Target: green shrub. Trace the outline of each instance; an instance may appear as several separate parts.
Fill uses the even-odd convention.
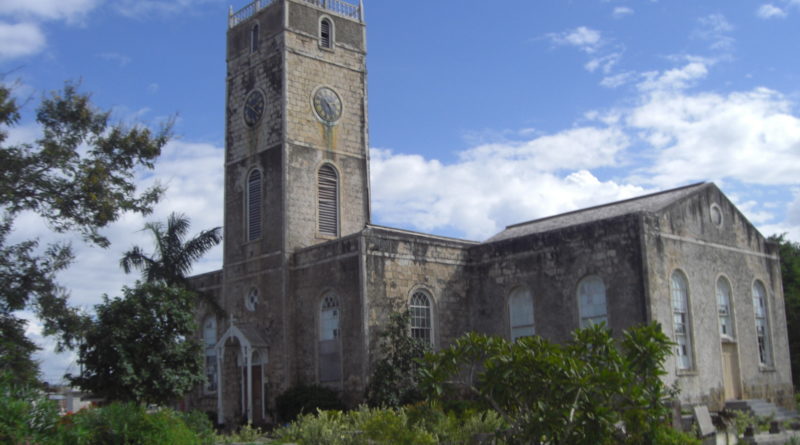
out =
[[[652,445],[701,445],[701,441],[690,434],[678,431],[666,425],[662,425],[653,430],[654,433],[652,441]]]
[[[290,422],[296,419],[300,414],[309,413],[314,413],[318,410],[343,410],[344,406],[339,398],[338,393],[328,388],[317,385],[299,385],[291,388],[276,398],[276,409],[278,417],[284,422]]]
[[[53,438],[59,417],[57,405],[35,390],[29,387],[20,387],[11,383],[12,379],[6,374],[0,374],[0,444],[26,444],[30,443],[43,444],[55,443]]]
[[[148,413],[143,406],[129,403],[114,403],[101,408],[85,409],[61,421],[59,429],[59,443],[66,445],[103,445],[107,444],[126,445],[158,445],[162,444],[181,445],[200,445],[204,443],[196,433],[191,430],[183,420],[181,414],[169,409],[162,409]]]
[[[188,428],[197,435],[203,445],[213,445],[215,441],[215,432],[213,424],[208,414],[198,411],[192,411],[188,412],[180,412],[179,415]]]

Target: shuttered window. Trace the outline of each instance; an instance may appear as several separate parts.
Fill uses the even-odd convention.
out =
[[[252,27],[251,32],[251,52],[257,52],[259,48],[260,44],[259,40],[260,38],[260,29],[258,24],[256,24]]]
[[[332,48],[332,43],[331,31],[332,27],[329,19],[326,18],[321,20],[320,25],[320,46],[326,48]]]
[[[330,236],[338,236],[338,177],[336,172],[332,166],[326,164],[319,169],[318,176],[318,230],[320,234]]]
[[[262,176],[260,170],[253,170],[248,177],[247,188],[247,229],[248,241],[260,238],[262,234],[262,217],[261,213],[262,205]]]

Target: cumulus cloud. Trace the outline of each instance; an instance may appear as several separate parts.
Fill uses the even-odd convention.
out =
[[[44,49],[46,41],[45,35],[38,26],[28,23],[11,24],[0,22],[0,60],[9,59],[36,54]]]
[[[562,45],[573,46],[589,54],[596,52],[603,42],[602,35],[599,31],[583,26],[580,27],[560,33],[548,34],[548,36],[552,42],[558,45]]]
[[[779,18],[786,17],[786,12],[782,9],[772,4],[764,4],[758,8],[757,12],[757,16],[764,19]]]
[[[621,18],[626,16],[631,15],[635,12],[634,11],[631,7],[617,6],[619,7],[615,7],[612,13],[613,17],[617,18]]]
[[[707,62],[700,60],[694,60],[681,67],[667,70],[662,72],[656,71],[647,72],[642,74],[643,79],[637,86],[641,91],[647,91],[682,90],[691,86],[701,79],[706,77],[708,73]]]

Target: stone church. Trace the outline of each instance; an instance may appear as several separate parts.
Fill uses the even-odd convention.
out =
[[[565,342],[575,328],[603,321],[617,333],[636,324],[657,321],[677,345],[667,364],[667,383],[677,382],[683,404],[707,404],[713,411],[730,399],[762,398],[787,406],[793,397],[783,296],[777,246],[769,243],[714,184],[702,183],[510,226],[484,242],[472,242],[370,224],[370,204],[365,23],[362,4],[339,0],[256,0],[238,12],[230,11],[227,39],[227,82],[223,269],[193,277],[195,285],[215,296],[227,315],[221,316],[209,307],[198,312],[206,354],[206,383],[186,400],[192,407],[215,413],[220,423],[249,420],[255,423],[270,422],[276,396],[297,383],[321,384],[341,391],[343,400],[352,405],[361,401],[377,353],[379,334],[393,311],[411,310],[410,334],[440,349],[470,330],[516,339],[531,334]]]

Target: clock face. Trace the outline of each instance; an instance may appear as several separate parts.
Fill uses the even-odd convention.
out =
[[[313,99],[313,108],[318,117],[324,122],[329,125],[335,124],[341,116],[342,108],[342,104],[341,100],[335,91],[327,87],[320,87],[315,93]]]
[[[247,125],[252,127],[259,121],[263,114],[265,107],[265,99],[260,90],[253,90],[246,98],[243,111],[244,120]]]

